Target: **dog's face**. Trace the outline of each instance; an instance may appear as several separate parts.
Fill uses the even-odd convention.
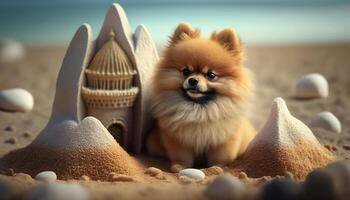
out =
[[[176,90],[189,101],[200,104],[205,104],[216,99],[221,97],[238,98],[244,97],[249,90],[250,78],[246,70],[242,65],[243,59],[243,51],[237,34],[232,29],[226,29],[218,33],[213,33],[210,39],[201,38],[198,30],[195,30],[187,24],[180,24],[175,31],[173,35],[169,46],[159,66],[155,76],[155,88],[157,92]]]
[[[159,64],[153,78],[153,89],[152,110],[154,115],[162,126],[171,127],[175,129],[185,124],[207,122],[234,118],[240,115],[247,98],[251,92],[251,80],[249,71],[242,65],[243,61],[243,51],[238,37],[234,31],[229,29],[224,30],[219,33],[214,33],[209,39],[201,38],[199,31],[195,30],[186,24],[180,24],[175,31],[171,39],[170,44]]]
[[[182,83],[183,94],[187,99],[196,103],[205,103],[209,101],[214,99],[216,95],[216,93],[215,89],[211,86],[211,82],[212,82],[216,81],[219,77],[217,73],[207,67],[205,68],[194,67],[189,65],[190,66],[186,66],[181,70],[183,78],[183,85]]]

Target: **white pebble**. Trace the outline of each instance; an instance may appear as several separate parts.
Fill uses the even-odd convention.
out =
[[[328,97],[329,93],[329,89],[327,80],[326,79],[323,75],[317,73],[313,73],[304,76],[298,81],[295,89],[295,97],[308,99],[309,98],[324,98]]]
[[[48,183],[50,184],[46,184],[40,185],[33,190],[28,196],[25,200],[85,200],[89,199],[89,192],[82,186],[78,184],[74,184],[52,183]]]
[[[22,44],[17,41],[11,39],[7,39],[0,42],[0,61],[6,63],[13,63],[22,60],[26,54],[25,49],[22,45]]]
[[[45,171],[38,173],[35,177],[36,181],[37,180],[50,182],[55,181],[57,180],[57,176],[55,172],[51,171]]]
[[[331,132],[338,133],[338,135],[341,131],[341,124],[337,117],[335,116],[330,112],[321,112],[317,114],[312,118],[310,125],[313,128],[321,128]]]
[[[200,170],[192,168],[187,168],[189,169],[184,169],[179,172],[179,177],[184,176],[188,177],[189,178],[197,180],[201,180],[205,178],[205,174]]]
[[[218,199],[223,200],[238,199],[241,195],[244,188],[243,184],[241,183],[239,179],[228,174],[224,174],[217,177],[213,182],[209,184],[205,192],[205,193],[210,200],[216,200]]]
[[[30,93],[26,90],[19,88],[15,88],[13,89],[9,89],[0,91],[0,110],[10,111],[15,112],[28,112],[32,110],[34,103],[34,99],[31,93]]]

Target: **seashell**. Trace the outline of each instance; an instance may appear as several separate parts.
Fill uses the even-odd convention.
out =
[[[336,133],[341,133],[341,124],[337,117],[335,116],[330,112],[320,112],[313,117],[310,124],[310,127],[315,128],[321,128],[328,131]]]
[[[0,91],[0,110],[10,111],[15,112],[28,112],[32,110],[34,103],[33,95],[26,90],[19,88],[15,88],[13,89],[9,89]]]
[[[295,89],[295,97],[303,99],[320,98],[324,98],[328,97],[329,93],[329,88],[328,83],[326,79],[323,75],[317,73],[313,73],[304,76],[298,81]]]
[[[0,42],[0,61],[6,63],[13,63],[22,60],[25,56],[26,52],[25,49],[21,43],[15,40],[11,39],[7,39]]]
[[[179,172],[179,177],[184,176],[188,177],[189,178],[197,180],[201,180],[205,178],[205,174],[200,170],[192,168],[186,168],[188,169],[184,169]]]
[[[37,180],[49,182],[52,182],[57,180],[57,176],[55,172],[51,171],[44,171],[39,173],[35,176],[36,181]]]

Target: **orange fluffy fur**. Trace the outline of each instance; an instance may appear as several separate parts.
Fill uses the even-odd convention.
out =
[[[238,37],[234,30],[226,29],[218,33],[214,33],[209,39],[201,38],[199,30],[194,30],[189,24],[180,24],[171,38],[170,44],[158,66],[153,81],[153,99],[152,112],[157,121],[157,126],[147,139],[147,147],[150,154],[157,155],[163,155],[169,158],[172,163],[172,170],[177,171],[184,168],[193,166],[198,157],[206,159],[208,165],[224,165],[231,162],[244,153],[248,144],[252,140],[256,133],[254,129],[244,115],[247,103],[252,91],[252,80],[249,70],[243,66],[243,50]],[[191,77],[197,80],[196,90],[187,90]],[[213,97],[203,103],[198,103],[197,99],[208,97]],[[208,72],[213,72],[216,76],[212,79],[208,79]],[[187,77],[183,73],[185,67],[189,71]]]

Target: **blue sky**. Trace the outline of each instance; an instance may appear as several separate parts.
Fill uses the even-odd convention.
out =
[[[34,6],[43,5],[73,5],[100,4],[100,5],[108,3],[119,2],[125,4],[135,4],[140,3],[144,4],[157,3],[178,3],[176,4],[185,3],[210,3],[217,4],[224,3],[247,4],[263,4],[261,3],[275,4],[321,4],[319,3],[326,4],[324,3],[332,4],[339,3],[350,2],[349,0],[116,0],[58,0],[0,0],[0,6],[10,5],[14,6],[27,5],[36,5]]]
[[[261,0],[228,0],[210,1],[212,3],[198,3],[202,2],[210,2],[206,0],[194,0],[183,3],[179,2],[184,0],[168,0],[120,0],[120,4],[124,7],[132,29],[134,30],[138,24],[143,24],[148,28],[157,44],[164,45],[168,37],[179,23],[185,21],[202,30],[203,34],[208,36],[211,32],[228,27],[236,29],[245,43],[251,44],[258,43],[315,43],[350,42],[350,0]],[[91,24],[95,36],[98,34],[106,13],[113,0],[0,0],[0,38],[12,38],[32,45],[49,44],[67,45],[77,28],[83,23]]]

